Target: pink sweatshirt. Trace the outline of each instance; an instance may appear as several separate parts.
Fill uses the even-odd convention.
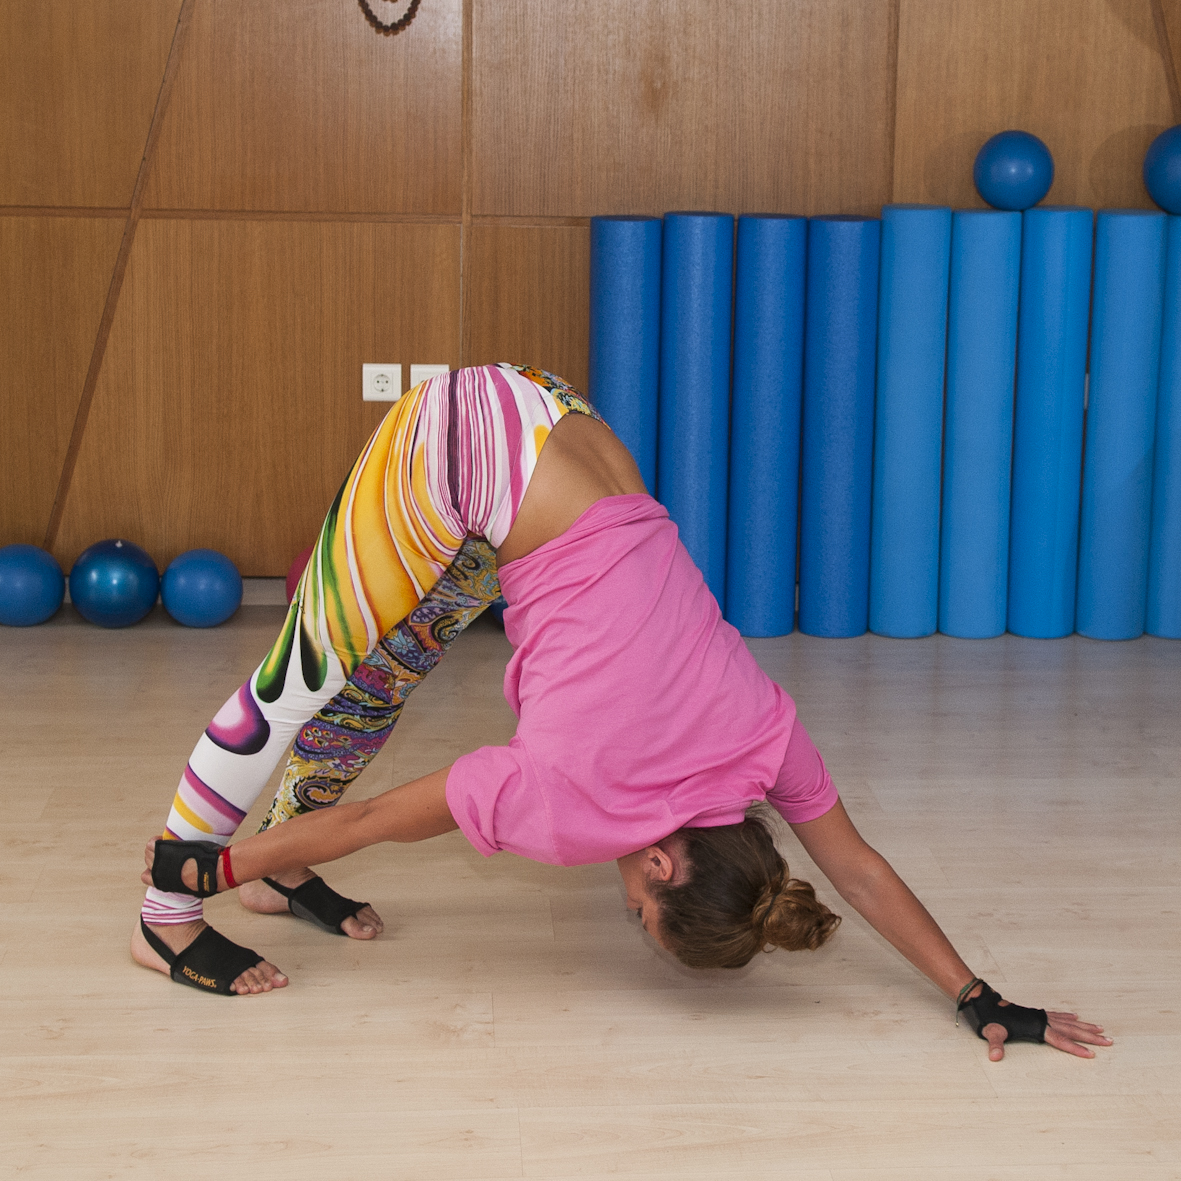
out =
[[[595,503],[561,536],[500,569],[507,635],[515,650],[505,673],[504,693],[520,722],[509,746],[485,746],[455,761],[445,791],[453,818],[476,849],[487,855],[503,849],[542,862],[573,865],[611,860],[657,842],[681,827],[739,823],[751,802],[767,799],[791,823],[801,823],[826,813],[838,799],[831,779],[796,715],[792,699],[761,671],[736,630],[725,621],[663,507],[646,494],[608,497]]]

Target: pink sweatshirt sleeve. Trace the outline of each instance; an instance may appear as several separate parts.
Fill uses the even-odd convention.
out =
[[[796,717],[783,763],[775,785],[765,798],[790,824],[799,824],[816,819],[831,810],[838,800],[838,793],[821,757],[801,721]]]

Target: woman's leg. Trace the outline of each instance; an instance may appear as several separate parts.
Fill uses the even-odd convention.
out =
[[[279,788],[260,827],[259,833],[295,816],[335,804],[387,741],[411,692],[437,664],[459,634],[500,595],[495,552],[482,538],[469,537],[448,569],[418,606],[378,643],[337,696],[303,727],[296,739]],[[261,880],[245,884],[238,893],[241,903],[259,913],[288,913],[290,900]],[[369,939],[382,930],[381,919],[371,907],[366,906],[341,925],[344,934]],[[293,890],[316,876],[307,868],[274,879],[283,886]]]
[[[367,444],[331,508],[277,641],[250,679],[225,703],[195,746],[175,795],[163,837],[228,843],[297,731],[340,691],[378,640],[411,611],[449,566],[466,539],[467,530],[447,527],[454,515],[447,500],[447,447],[438,440],[439,414],[427,386],[420,386],[396,405]],[[149,888],[131,946],[138,962],[169,971],[161,941],[172,954],[188,948],[204,929],[199,899]],[[278,981],[278,971],[266,963],[245,973],[234,991],[262,991]]]

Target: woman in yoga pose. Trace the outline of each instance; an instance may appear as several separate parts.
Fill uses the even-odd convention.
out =
[[[998,1059],[1006,1038],[1041,1041],[1083,1057],[1110,1040],[1074,1016],[1011,1005],[972,974],[914,894],[854,829],[789,697],[760,670],[735,630],[725,622],[663,508],[650,497],[628,452],[578,393],[540,369],[493,366],[447,373],[415,388],[396,404],[364,449],[332,507],[278,640],[256,671],[219,711],[188,760],[163,837],[146,848],[148,894],[131,943],[134,959],[200,989],[244,996],[287,984],[277,968],[204,925],[200,898],[238,886],[251,910],[289,910],[333,932],[372,939],[382,926],[371,906],[340,897],[308,868],[375,843],[418,841],[459,828],[485,856],[502,849],[565,866],[617,859],[631,907],[654,940],[692,967],[740,967],[767,945],[796,949],[820,947],[840,922],[805,883],[791,877],[757,805],[765,801],[780,813],[843,898],[956,1003]],[[331,807],[388,736],[404,701],[458,632],[504,590],[506,630],[515,650],[506,672],[505,693],[520,722],[509,746],[480,748],[447,767],[366,801]],[[281,787],[258,835],[227,845],[292,737],[296,740]]]

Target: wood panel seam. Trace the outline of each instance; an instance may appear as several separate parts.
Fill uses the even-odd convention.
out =
[[[463,0],[462,11],[461,112],[461,196],[459,353],[461,366],[470,365],[471,343],[471,314],[469,293],[471,269],[473,135],[472,102],[474,0]]]
[[[92,353],[42,547],[52,551],[59,530],[87,423],[129,260],[156,143],[176,72],[186,32],[191,22],[193,0],[182,0],[170,49],[149,128],[124,231]]]
[[[526,228],[578,227],[589,228],[591,221],[589,216],[577,217],[537,215],[516,216],[512,215],[473,215],[470,220],[474,226],[502,226]]]
[[[1151,8],[1160,52],[1171,103],[1174,119],[1181,123],[1181,86],[1179,82],[1176,61],[1172,48],[1163,6],[1163,0],[1150,0]]]
[[[174,209],[161,207],[140,210],[139,220],[171,220],[176,221],[205,220],[276,222],[306,222],[380,224],[439,225],[461,225],[461,216],[456,214],[426,214],[386,212],[276,211],[237,209],[218,210],[212,209]]]
[[[889,89],[887,107],[889,124],[888,131],[888,158],[886,174],[888,180],[890,202],[896,199],[895,159],[896,151],[899,55],[901,12],[901,0],[893,0],[887,52],[888,61],[887,82]]]
[[[127,219],[129,207],[18,206],[0,206],[0,217],[46,217],[92,219]]]

